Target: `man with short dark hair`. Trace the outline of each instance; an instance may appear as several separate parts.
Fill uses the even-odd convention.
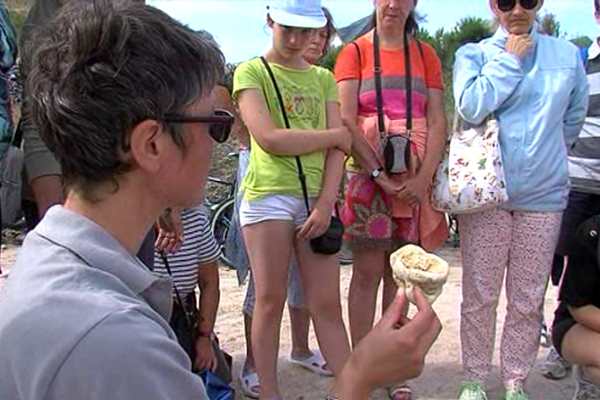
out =
[[[60,164],[67,191],[65,204],[54,206],[26,238],[13,271],[0,296],[0,400],[97,400],[116,399],[170,400],[207,399],[204,388],[168,323],[172,305],[172,280],[153,275],[135,256],[145,235],[161,212],[168,207],[186,207],[200,202],[210,163],[212,141],[226,141],[234,119],[229,113],[213,110],[213,87],[223,69],[224,59],[213,39],[195,33],[153,7],[122,0],[88,0],[67,4],[53,22],[37,36],[29,81],[33,113],[41,135]],[[412,378],[421,373],[425,356],[442,328],[438,318],[419,290],[414,291],[418,311],[410,320],[406,317],[407,299],[401,291],[378,325],[361,342],[336,379],[330,398],[367,400],[371,391],[385,383]]]

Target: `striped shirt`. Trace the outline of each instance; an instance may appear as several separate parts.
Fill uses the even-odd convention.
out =
[[[586,62],[586,69],[590,90],[589,106],[583,128],[574,146],[569,149],[569,172],[572,190],[585,193],[600,194],[600,46],[597,39],[595,40],[589,50],[588,60]]]
[[[216,261],[220,255],[220,249],[210,228],[208,211],[202,207],[193,207],[185,209],[181,212],[181,216],[183,225],[183,243],[177,254],[172,254],[167,257],[171,271],[173,275],[173,281],[179,292],[182,297],[193,292],[198,282],[198,268],[206,264]],[[155,256],[154,273],[160,276],[168,276],[168,272],[158,251],[155,251]]]

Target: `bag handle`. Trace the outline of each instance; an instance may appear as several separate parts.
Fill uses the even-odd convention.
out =
[[[384,120],[381,75],[381,66],[379,44],[379,37],[377,31],[377,26],[375,26],[373,40],[374,62],[374,72],[376,93],[376,97],[378,120],[378,127],[381,139],[385,138],[385,122]],[[409,40],[409,34],[405,31],[404,37],[405,76],[407,97],[406,98],[406,108],[407,112],[406,123],[406,128],[409,141],[410,139],[413,127],[412,114],[412,79]],[[416,40],[422,57],[423,51],[420,42]]]
[[[284,121],[286,129],[290,129],[290,125],[281,93],[278,86],[274,75],[266,59],[262,55],[260,58],[262,62],[265,67],[274,87],[278,100],[281,111]],[[299,156],[295,156],[298,172],[298,177],[300,181],[301,185],[306,208],[307,210],[307,215],[310,215],[310,207],[308,197],[308,193],[306,181],[306,177],[303,171],[302,164]]]

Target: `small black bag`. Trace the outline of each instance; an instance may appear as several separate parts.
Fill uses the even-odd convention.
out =
[[[383,157],[385,170],[390,174],[398,174],[407,172],[409,170],[411,161],[411,143],[410,139],[402,135],[394,134],[385,136],[382,140],[381,150]]]
[[[344,231],[344,227],[342,221],[336,216],[332,216],[328,230],[320,236],[310,240],[311,249],[316,253],[330,255],[338,253],[342,246],[342,238]],[[261,59],[273,83],[278,99],[285,124],[287,129],[291,129],[282,97],[273,73],[268,63],[265,58],[261,56]],[[304,174],[300,158],[301,157],[295,156],[298,170],[298,174],[302,189],[307,211],[307,215],[310,215],[310,207],[308,199],[308,193],[306,185],[306,178]],[[337,204],[336,206],[336,214],[337,212]]]
[[[344,227],[342,222],[337,216],[332,216],[331,219],[330,224],[326,232],[320,236],[311,240],[310,243],[311,249],[316,253],[331,255],[336,254],[340,251],[342,244],[342,238],[344,231]],[[336,214],[337,212],[337,204],[336,206]]]
[[[176,335],[179,343],[188,355],[193,364],[196,357],[195,347],[197,326],[197,318],[194,312],[191,311],[196,308],[190,305],[191,310],[187,309],[184,304],[176,300],[173,305],[173,310],[169,323]],[[186,305],[191,301],[196,301],[190,298],[194,296],[192,293],[191,296],[186,297]]]

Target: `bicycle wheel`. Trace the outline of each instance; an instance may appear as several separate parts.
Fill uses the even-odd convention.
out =
[[[210,222],[210,227],[213,234],[221,251],[221,255],[219,261],[226,266],[233,268],[233,265],[227,256],[225,246],[231,223],[234,209],[235,199],[233,198],[228,198],[218,205],[213,211]]]

